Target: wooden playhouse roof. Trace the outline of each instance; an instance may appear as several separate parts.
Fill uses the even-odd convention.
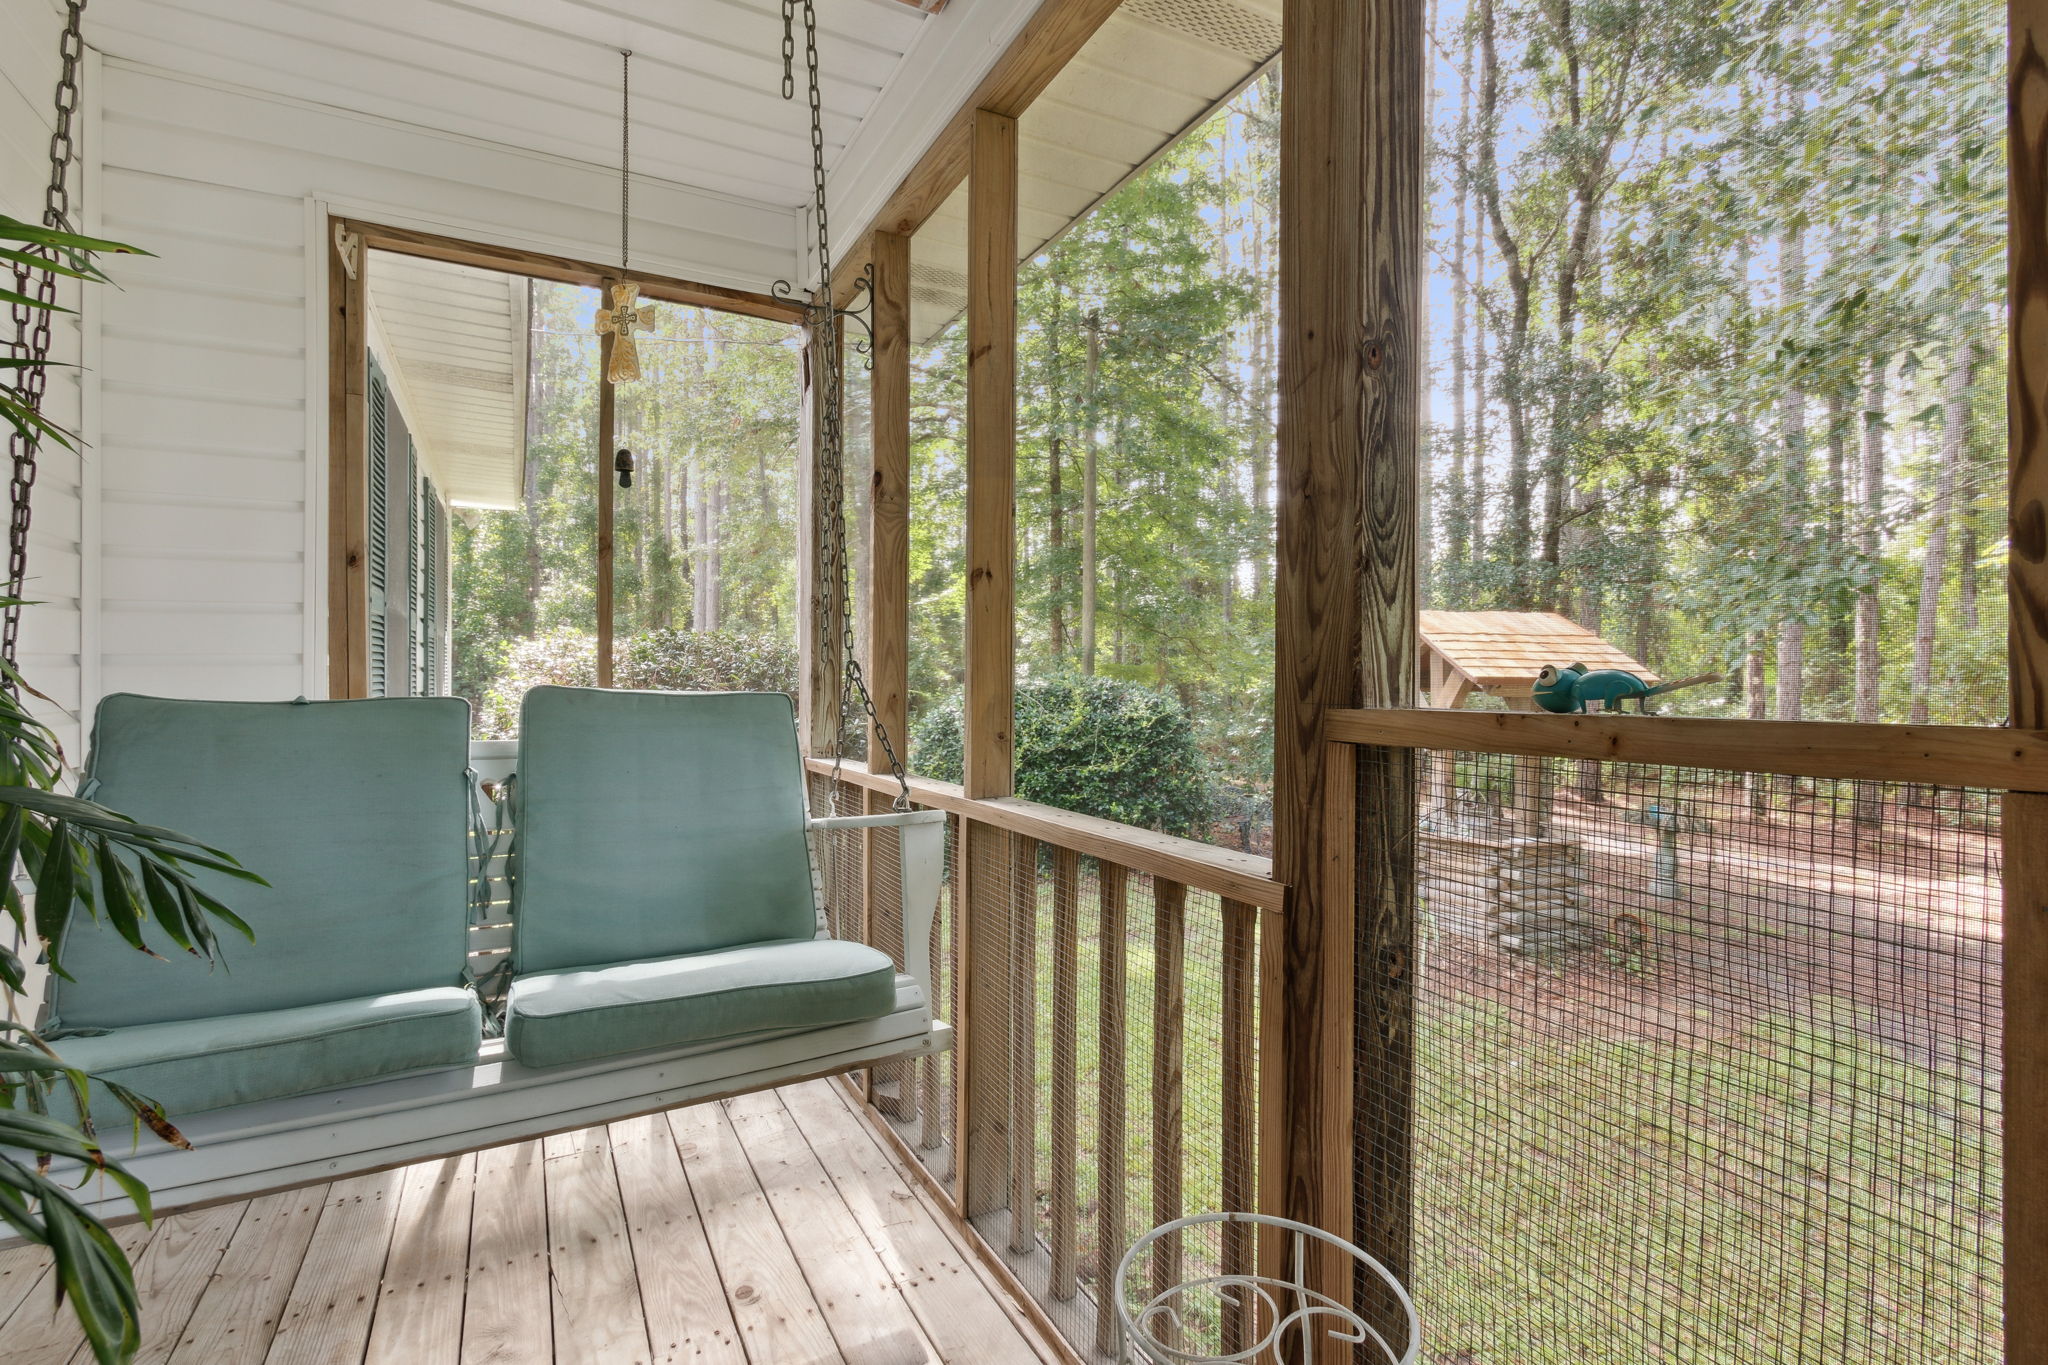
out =
[[[1662,680],[1642,663],[1568,617],[1548,612],[1465,612],[1425,610],[1419,613],[1425,677],[1433,677],[1440,663],[1449,679],[1460,680],[1472,689],[1503,696],[1529,696],[1537,673],[1545,666],[1583,663],[1595,668],[1618,668],[1634,673],[1653,685]]]

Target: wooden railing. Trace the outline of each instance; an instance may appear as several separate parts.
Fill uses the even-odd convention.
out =
[[[956,1210],[1080,1356],[1110,1352],[1117,1339],[1108,1276],[1132,1238],[1146,1228],[1211,1208],[1255,1209],[1259,1200],[1261,972],[1272,991],[1277,963],[1260,958],[1261,928],[1278,920],[1282,894],[1263,859],[1016,799],[976,800],[952,784],[913,779],[912,801],[955,816],[950,891],[934,940],[960,1044],[947,1063],[928,1058],[907,1097],[906,1077],[878,1074],[873,1101],[905,1143],[934,1171]],[[1162,1244],[1148,1268],[1153,1285],[1175,1284],[1198,1256],[1214,1271],[1242,1273],[1255,1256],[1251,1238],[1229,1228],[1213,1248]],[[841,808],[853,794],[885,808],[898,792],[893,778],[841,767]],[[1230,1308],[1213,1329],[1232,1349],[1248,1343],[1249,1321]],[[868,925],[889,925],[887,878],[869,884]],[[1120,1180],[1136,1152],[1144,1155],[1139,1174]],[[832,773],[830,760],[813,760],[815,777]]]

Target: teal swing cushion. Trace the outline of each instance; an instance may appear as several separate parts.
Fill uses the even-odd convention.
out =
[[[895,1006],[895,971],[888,957],[866,946],[820,938],[806,823],[804,780],[790,700],[782,694],[629,692],[545,686],[532,689],[522,702],[513,924],[516,977],[507,1000],[507,1047],[522,1064],[548,1066],[776,1029],[803,1030],[881,1017]]]
[[[876,1018],[890,1013],[896,1002],[896,972],[889,958],[868,946],[821,938],[753,944],[667,959],[548,971],[518,976],[509,992],[506,1017],[507,1046],[517,1059],[530,1066],[557,1066],[644,1049],[679,1046],[770,1030],[804,1030]]]
[[[62,1038],[54,1045],[67,1063],[120,1084],[161,1104],[175,1125],[181,1116],[240,1104],[340,1087],[418,1070],[475,1062],[479,1044],[482,1011],[474,993],[463,987],[444,986],[354,1000],[123,1028],[102,1035]],[[92,1085],[91,1113],[108,1136],[132,1123],[132,1115],[96,1079]]]
[[[269,882],[267,888],[208,872],[195,876],[253,928],[253,942],[223,925],[213,965],[155,937],[161,958],[138,952],[102,922],[78,915],[62,943],[62,962],[75,980],[51,980],[49,1027],[75,1032],[57,1045],[66,1062],[107,1076],[163,1105],[171,1117],[475,1060],[481,1044],[481,1008],[461,982],[468,953],[468,707],[460,698],[278,703],[190,702],[123,694],[108,697],[98,708],[88,771],[94,798],[116,811],[222,848]],[[91,1109],[105,1124],[124,1122],[124,1112],[97,1086]]]
[[[782,694],[632,692],[541,685],[523,698],[518,760],[516,871],[513,900],[514,958],[521,973],[677,956],[750,943],[812,937],[818,928],[807,839],[804,786],[791,702]]]
[[[101,922],[77,916],[62,945],[62,961],[75,980],[52,980],[52,1020],[67,1028],[118,1028],[358,999],[459,984],[468,955],[468,705],[460,698],[411,698],[321,702],[208,702],[117,694],[98,706],[88,773],[96,801],[142,822],[164,826],[223,849],[270,883],[267,888],[209,872],[196,878],[252,927],[254,941],[221,927],[218,964],[210,965],[156,938],[166,960],[139,953]]]

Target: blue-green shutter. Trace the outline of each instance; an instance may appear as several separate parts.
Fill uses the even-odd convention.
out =
[[[367,572],[369,593],[368,614],[368,692],[373,696],[389,695],[389,646],[387,616],[389,590],[389,508],[390,461],[389,438],[389,389],[380,366],[373,357],[369,362],[368,407],[368,485]]]

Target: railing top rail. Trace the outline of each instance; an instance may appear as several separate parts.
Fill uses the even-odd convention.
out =
[[[1269,859],[1015,798],[967,799],[960,785],[913,777],[910,781],[912,802],[1106,860],[1131,870],[1165,878],[1236,901],[1276,911],[1282,908],[1283,887],[1271,879]],[[871,774],[846,764],[837,771],[842,781],[892,795],[898,790],[893,776]],[[827,776],[835,770],[831,759],[807,759],[811,772]]]
[[[1731,720],[1647,716],[1378,708],[1328,710],[1325,738],[1354,744],[1652,764],[1832,779],[1899,782],[2023,791],[2048,791],[2048,732],[1982,727]]]

